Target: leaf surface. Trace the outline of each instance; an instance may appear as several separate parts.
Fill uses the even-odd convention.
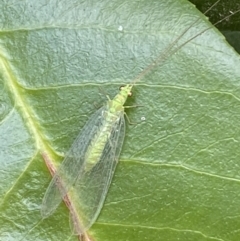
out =
[[[56,166],[60,164],[64,155],[86,122],[89,116],[106,102],[106,94],[113,98],[118,91],[120,85],[129,83],[158,57],[163,56],[164,50],[190,26],[196,19],[200,18],[180,40],[175,46],[175,53],[167,52],[165,60],[157,64],[155,68],[141,78],[133,89],[134,96],[126,105],[144,105],[126,110],[128,117],[136,125],[127,125],[125,141],[117,169],[104,206],[97,221],[89,231],[92,240],[144,240],[200,240],[205,241],[220,240],[239,241],[240,152],[239,143],[240,129],[238,125],[240,117],[240,58],[227,43],[219,32],[212,28],[178,49],[183,43],[210,26],[205,17],[197,11],[193,5],[185,1],[115,1],[27,1],[10,1],[2,4],[0,55],[0,177],[1,181],[0,190],[0,239],[5,241],[20,240],[78,240],[77,236],[72,235],[68,219],[68,209],[62,204],[52,216],[43,220],[40,213],[42,199],[51,177],[44,163],[41,153],[48,155]]]

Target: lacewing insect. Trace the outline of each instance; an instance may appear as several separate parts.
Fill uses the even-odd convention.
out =
[[[84,233],[93,223],[96,219],[101,209],[107,193],[120,153],[125,135],[124,104],[127,98],[131,93],[132,85],[125,85],[120,91],[112,100],[108,100],[107,104],[95,112],[90,118],[72,145],[65,157],[63,162],[57,170],[45,194],[43,201],[41,213],[44,218],[52,214],[53,212],[71,189],[78,194],[73,204],[77,203],[76,212],[80,214],[80,223],[76,224],[74,220],[74,231],[79,234]]]
[[[52,214],[63,199],[69,208],[71,217],[71,224],[75,233],[80,235],[85,233],[92,225],[96,220],[100,212],[107,194],[119,157],[123,143],[125,135],[124,105],[135,83],[138,81],[150,71],[158,64],[166,59],[170,55],[174,53],[193,39],[207,31],[210,27],[206,29],[174,48],[175,45],[178,41],[199,19],[198,19],[185,29],[183,33],[174,40],[163,53],[138,76],[132,83],[122,87],[117,95],[112,99],[108,98],[107,103],[93,114],[85,125],[67,153],[62,163],[55,173],[44,195],[41,212],[43,219]],[[221,22],[229,17],[228,16],[218,22]],[[231,16],[240,10],[229,15]]]

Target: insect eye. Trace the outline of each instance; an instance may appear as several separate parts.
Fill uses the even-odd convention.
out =
[[[123,87],[125,87],[125,85],[121,85],[119,88],[120,91],[121,89],[122,91]]]
[[[128,94],[129,97],[132,97],[133,95],[132,91],[131,90]]]

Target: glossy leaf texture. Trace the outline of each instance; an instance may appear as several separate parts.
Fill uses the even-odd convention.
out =
[[[199,13],[193,5],[184,0],[154,1],[141,0],[135,1],[116,0],[68,1],[18,1],[12,0],[1,3],[0,32],[0,188],[0,239],[4,241],[27,240],[78,240],[78,236],[72,235],[68,220],[69,212],[63,203],[51,217],[43,220],[40,214],[42,199],[51,178],[50,174],[43,160],[41,153],[45,153],[56,167],[60,164],[66,152],[90,116],[106,102],[106,93],[112,98],[119,90],[119,86],[130,82],[153,61],[197,18],[201,19],[181,39],[178,46],[205,29],[211,26],[206,17]],[[125,141],[117,168],[105,203],[99,217],[88,233],[92,241],[129,240],[162,240],[167,241],[180,240],[184,241],[191,240],[210,241],[214,240],[238,241],[240,237],[239,229],[240,179],[240,129],[238,123],[240,119],[240,59],[217,30],[213,28],[194,39],[178,50],[144,77],[133,88],[133,96],[126,105],[142,105],[141,107],[127,109],[127,115],[134,125],[127,124]]]

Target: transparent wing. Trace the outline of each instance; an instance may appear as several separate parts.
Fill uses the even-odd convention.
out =
[[[90,228],[97,218],[103,205],[105,199],[117,164],[121,150],[125,135],[125,127],[124,112],[119,113],[119,117],[117,121],[113,124],[109,137],[105,145],[99,162],[89,171],[84,172],[78,178],[73,188],[73,193],[75,194],[73,202],[76,208],[78,214],[81,219],[81,225],[83,229],[79,232],[83,232]],[[78,231],[77,224],[71,223],[75,233],[80,234]],[[74,218],[71,217],[69,221],[74,222]]]
[[[42,217],[45,218],[52,214],[59,205],[64,197],[72,186],[76,181],[79,175],[82,175],[85,158],[85,154],[90,143],[92,139],[96,134],[99,130],[105,120],[103,114],[106,110],[106,106],[103,106],[92,115],[79,134],[69,150],[66,154],[64,159],[62,163],[59,168],[58,168],[47,189],[43,199],[41,211]]]

